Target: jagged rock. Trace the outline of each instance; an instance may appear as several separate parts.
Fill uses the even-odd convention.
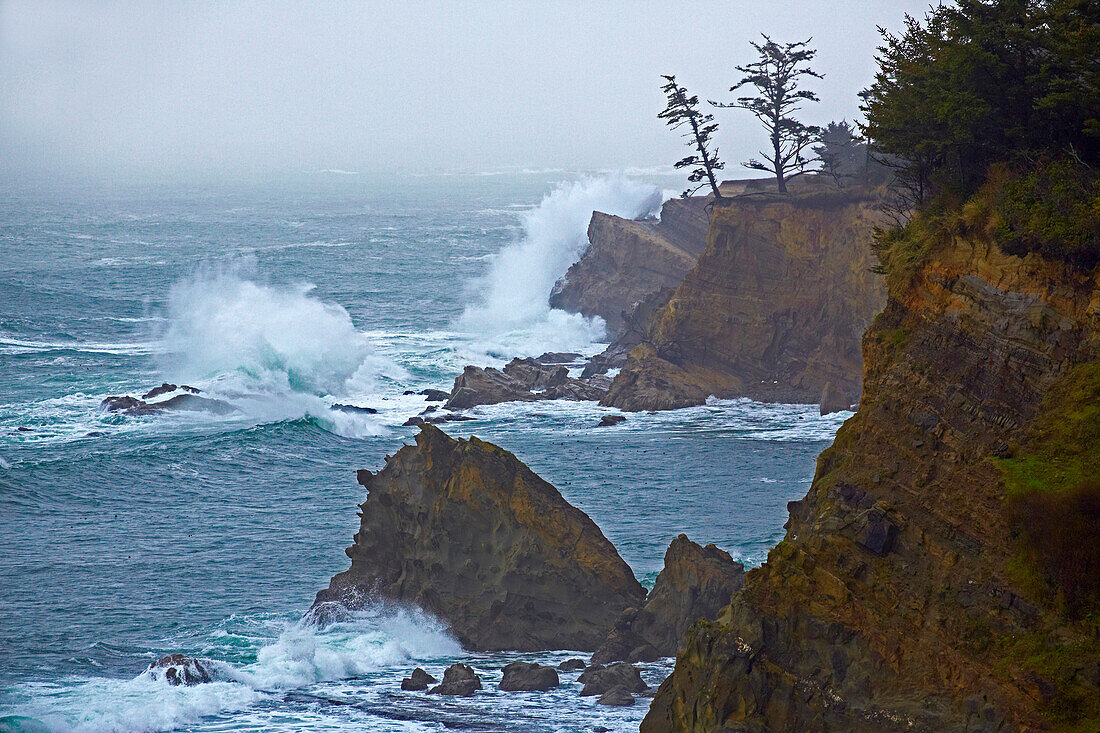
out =
[[[174,686],[191,686],[213,682],[215,676],[212,670],[201,660],[178,653],[165,656],[149,665],[148,671],[155,680],[163,680]]]
[[[625,312],[654,292],[677,284],[695,263],[705,244],[708,214],[706,197],[673,198],[663,205],[660,219],[636,221],[597,212],[593,213],[588,230],[589,245],[582,256],[555,285],[549,299],[552,307],[589,316],[598,315],[605,320],[610,335],[617,335],[623,328]]]
[[[554,668],[533,663],[517,661],[506,665],[502,670],[503,676],[499,686],[502,691],[545,691],[557,687],[559,683],[558,675]]]
[[[613,426],[621,423],[625,421],[626,417],[622,415],[604,415],[601,419],[597,427]]]
[[[587,665],[583,659],[576,658],[572,658],[562,662],[556,667],[560,671],[573,671],[586,669]]]
[[[702,547],[681,534],[670,545],[665,554],[664,566],[644,604],[640,609],[628,609],[621,614],[612,630],[592,657],[593,664],[605,664],[612,661],[652,661],[661,656],[675,656],[685,631],[699,619],[714,620],[730,601],[731,597],[742,585],[745,573],[743,565],[712,544]]]
[[[662,307],[655,310],[602,404],[630,411],[676,408],[702,404],[711,394],[721,398],[743,397],[780,402],[817,403],[826,382],[843,395],[846,404],[858,403],[862,373],[860,336],[882,305],[885,293],[882,279],[869,271],[876,262],[870,246],[874,227],[883,215],[866,191],[854,189],[841,192],[814,191],[786,196],[761,196],[732,200],[714,209],[705,250]]]
[[[428,694],[434,694],[452,696],[472,696],[478,690],[482,690],[482,683],[479,677],[470,666],[457,662],[446,669],[444,675],[442,683],[428,690]]]
[[[580,695],[586,696],[602,695],[617,686],[629,692],[638,693],[645,691],[647,687],[638,670],[630,664],[623,662],[617,662],[607,666],[599,665],[592,665],[581,674],[577,680],[584,685]]]
[[[419,394],[424,395],[426,400],[432,402],[437,401],[441,402],[450,399],[450,393],[442,390],[428,388],[420,391]]]
[[[439,681],[421,668],[416,668],[409,677],[403,679],[401,685],[401,689],[407,691],[424,691],[431,685]]]
[[[422,417],[418,416],[414,416],[407,419],[402,425],[404,427],[416,426],[420,426],[426,424],[426,420]]]
[[[129,415],[153,415],[165,412],[176,411],[206,412],[221,415],[227,414],[237,411],[232,405],[225,401],[197,396],[191,393],[184,393],[165,400],[154,402],[149,402],[129,396],[110,396],[101,401],[101,409],[111,412],[122,412]]]
[[[581,354],[573,352],[547,352],[537,357],[537,361],[544,364],[572,364],[581,358]]]
[[[447,621],[461,644],[473,650],[595,649],[624,608],[642,602],[645,593],[626,564],[590,518],[564,500],[559,493],[507,451],[477,439],[453,440],[434,426],[423,425],[414,445],[401,448],[378,474],[367,477],[369,491],[354,545],[347,550],[352,568],[333,577],[329,588],[318,593],[315,607],[373,593],[380,598],[414,603]]]
[[[852,404],[846,395],[841,391],[833,388],[832,383],[828,381],[823,389],[819,403],[819,411],[821,416],[837,412],[850,410]]]
[[[331,408],[332,410],[342,412],[356,414],[377,414],[378,410],[375,408],[351,405],[350,404],[334,403]]]
[[[757,731],[850,730],[870,731],[1057,730],[1065,723],[1050,712],[1074,705],[1074,727],[1095,729],[1100,716],[1097,685],[1065,670],[1085,670],[1098,658],[1096,636],[1071,620],[1060,586],[1051,579],[1022,581],[1018,568],[1024,553],[1047,549],[1047,544],[1028,545],[1027,528],[1050,518],[1038,511],[1015,517],[1009,495],[1010,466],[1035,461],[1027,476],[1042,476],[1044,496],[1056,495],[1076,457],[1096,455],[1095,419],[1088,422],[1091,439],[1072,426],[1100,399],[1100,267],[1086,271],[1031,254],[1025,257],[1004,255],[981,224],[968,224],[967,233],[937,239],[915,222],[910,233],[929,246],[904,272],[890,272],[889,302],[863,338],[866,378],[858,412],[840,429],[832,446],[822,453],[808,494],[792,504],[786,537],[752,573],[718,620],[693,626],[686,634],[672,675],[662,685],[642,725],[642,733],[701,732],[727,729]],[[1075,525],[1094,541],[1097,529],[1072,512],[1073,519],[1051,531],[1061,535]],[[1075,564],[1094,542],[1071,550]]]
[[[627,689],[621,686],[615,686],[600,696],[597,701],[597,704],[608,706],[618,706],[620,707],[631,706],[635,704],[635,699]]]
[[[484,368],[469,366],[465,367],[463,374],[456,378],[454,387],[445,405],[446,409],[459,410],[475,406],[515,401],[534,401],[547,399],[598,400],[604,393],[604,389],[583,379],[569,378],[567,367],[562,365],[548,365],[530,358],[512,360],[501,370],[490,367]]]

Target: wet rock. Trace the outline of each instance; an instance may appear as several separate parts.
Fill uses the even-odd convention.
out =
[[[475,417],[454,413],[448,413],[448,414],[433,416],[435,417],[426,418],[425,422],[433,424],[442,424],[452,422],[470,421],[476,419]]]
[[[354,602],[355,597],[372,593],[383,599],[413,603],[447,621],[460,642],[470,650],[596,649],[624,608],[642,603],[644,591],[620,556],[588,516],[565,501],[558,492],[507,451],[473,437],[456,441],[430,425],[423,425],[414,446],[403,446],[378,474],[369,476],[360,529],[348,551],[352,568],[332,578],[329,588],[318,593],[316,605],[335,601]]]
[[[624,662],[617,662],[607,666],[599,665],[594,665],[585,670],[578,679],[584,686],[580,694],[582,696],[602,695],[616,687],[620,687],[628,692],[637,693],[645,691],[647,687],[638,670],[631,665]]]
[[[620,707],[631,706],[635,704],[635,699],[627,689],[621,686],[615,686],[600,696],[597,701],[597,704],[608,706],[618,706]]]
[[[532,663],[517,661],[504,666],[502,680],[499,685],[500,689],[504,691],[545,691],[557,687],[560,682],[555,668]]]
[[[188,385],[177,385],[165,382],[142,395],[140,399],[147,400],[179,390],[194,394],[198,394],[201,390]]]
[[[615,626],[592,657],[593,664],[605,664],[612,661],[646,662],[665,656],[675,656],[685,631],[699,619],[714,620],[730,601],[731,597],[742,585],[745,573],[743,565],[712,544],[702,547],[681,534],[670,545],[665,555],[665,564],[643,606],[637,609],[627,609],[616,621]]]
[[[15,429],[19,432],[31,432],[32,430],[31,428],[24,426],[20,426]]]
[[[178,411],[206,412],[219,415],[224,415],[237,411],[232,405],[222,400],[200,397],[190,393],[185,393],[158,402],[149,402],[129,396],[110,396],[101,401],[101,408],[109,412],[122,412],[129,415],[153,415],[165,412]]]
[[[191,686],[208,683],[214,681],[214,674],[211,668],[201,660],[178,653],[165,656],[149,665],[148,670],[154,679],[163,680],[174,686]]]
[[[567,366],[545,364],[535,359],[528,358],[522,359],[517,358],[508,363],[502,370],[469,366],[464,369],[463,374],[456,378],[453,389],[445,405],[447,409],[458,410],[480,405],[486,405],[515,401],[534,401],[546,399],[599,400],[606,389],[583,379],[570,378]]]
[[[537,357],[537,361],[544,364],[572,364],[578,361],[582,355],[574,352],[547,352]]]
[[[109,396],[100,402],[100,408],[108,412],[126,412],[132,409],[144,406],[146,404],[143,400],[129,396]]]
[[[444,675],[442,683],[430,689],[428,694],[434,694],[452,696],[472,696],[478,690],[482,690],[482,683],[479,677],[470,666],[457,662],[446,669]]]
[[[334,403],[331,408],[332,410],[342,412],[354,414],[377,414],[378,410],[374,408],[338,403]]]
[[[560,671],[573,671],[585,669],[588,665],[583,659],[577,658],[572,658],[562,662],[556,667]]]
[[[416,426],[420,426],[426,423],[425,419],[419,416],[414,416],[407,419],[402,425],[403,427]]]
[[[448,400],[450,397],[450,393],[442,390],[428,388],[420,391],[419,394],[425,396],[427,401],[432,402],[442,402]],[[406,393],[411,395],[411,391]]]
[[[600,420],[597,427],[604,427],[616,425],[626,421],[626,417],[622,415],[605,415]]]
[[[401,685],[401,689],[407,691],[424,691],[431,685],[439,681],[421,668],[416,668],[409,677],[403,679]]]

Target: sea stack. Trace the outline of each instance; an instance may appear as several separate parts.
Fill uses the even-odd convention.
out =
[[[355,603],[357,598],[373,597],[383,601],[412,603],[444,619],[462,645],[471,650],[596,649],[625,608],[641,604],[646,593],[611,543],[589,517],[563,499],[559,492],[506,450],[478,439],[454,440],[432,425],[423,425],[414,445],[401,448],[376,475],[361,470],[358,480],[370,491],[362,509],[361,527],[348,551],[352,568],[335,576],[327,589],[318,593],[315,609],[329,603]]]

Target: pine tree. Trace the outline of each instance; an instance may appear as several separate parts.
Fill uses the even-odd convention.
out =
[[[743,163],[746,167],[775,174],[779,192],[787,192],[786,184],[790,179],[807,171],[812,159],[804,155],[804,151],[817,140],[820,133],[819,128],[801,123],[792,115],[800,110],[802,103],[820,101],[814,92],[797,88],[802,77],[824,78],[807,66],[817,52],[808,46],[811,39],[797,43],[779,44],[763,34],[764,43],[752,42],[759,55],[757,62],[735,68],[745,76],[729,90],[734,92],[747,85],[754,86],[758,93],[754,96],[744,96],[731,103],[710,102],[717,107],[746,109],[761,121],[768,132],[772,148],[771,153],[761,152],[762,161],[755,158]]]
[[[674,75],[662,75],[667,82],[662,88],[668,99],[668,106],[657,116],[675,130],[686,125],[690,128],[681,135],[688,140],[687,145],[696,151],[677,162],[675,168],[693,167],[688,178],[689,184],[698,184],[685,190],[682,195],[688,197],[709,184],[715,200],[723,199],[714,173],[725,167],[718,157],[718,149],[709,150],[710,138],[718,127],[711,114],[703,114],[698,110],[699,96],[689,96],[687,90],[678,84]]]

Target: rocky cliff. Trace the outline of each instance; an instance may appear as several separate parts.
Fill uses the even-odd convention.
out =
[[[598,315],[607,322],[609,334],[616,335],[623,326],[624,315],[647,296],[663,288],[676,286],[695,263],[705,244],[708,219],[704,196],[685,199],[672,199],[663,205],[660,220],[634,221],[594,211],[588,230],[589,246],[579,261],[572,265],[563,278],[556,284],[549,298],[552,307],[589,316]]]
[[[791,504],[787,534],[716,622],[699,624],[687,633],[673,675],[663,684],[641,729],[646,733],[670,731],[991,731],[1100,729],[1100,560],[1095,537],[1100,530],[1100,305],[1099,270],[1084,272],[1032,255],[1022,258],[1004,255],[978,225],[961,219],[915,225],[888,250],[889,302],[863,340],[865,379],[861,406],[821,457],[807,497]],[[733,228],[711,240],[737,242]]]
[[[640,604],[646,593],[622,558],[589,517],[565,501],[555,488],[537,476],[511,453],[476,438],[456,441],[429,424],[416,437],[416,445],[402,447],[377,474],[359,471],[359,480],[370,492],[362,506],[361,527],[348,551],[352,568],[333,577],[329,588],[318,593],[315,609],[323,618],[327,604],[352,605],[364,596],[413,603],[447,621],[461,644],[471,650],[596,649],[624,609]]]
[[[641,344],[634,349],[603,403],[629,410],[666,409],[701,404],[711,394],[723,397],[744,396],[773,401],[818,402],[827,385],[844,395],[849,405],[859,401],[861,374],[860,337],[883,303],[885,294],[881,279],[869,271],[876,263],[870,246],[873,227],[880,217],[875,202],[865,191],[831,191],[808,183],[801,193],[789,196],[761,193],[734,199],[714,210],[702,255],[668,299],[651,317]]]

